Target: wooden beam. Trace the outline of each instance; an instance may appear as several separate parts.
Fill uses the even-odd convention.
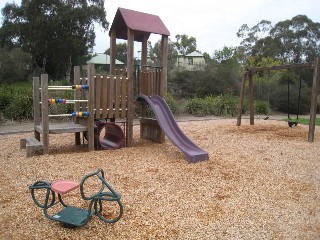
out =
[[[42,136],[43,142],[42,140],[43,146],[43,154],[48,154],[49,152],[49,118],[48,99],[48,75],[46,74],[42,74],[41,77],[41,103],[42,101],[41,107],[41,111],[42,117],[41,115],[42,123],[42,132],[43,138]]]
[[[141,52],[141,64],[142,68],[141,71],[145,71],[146,70],[147,62],[147,56],[148,48],[147,50],[148,35],[144,35],[143,38]]]
[[[75,66],[74,69],[74,84],[77,85],[81,84],[80,81],[80,66]],[[81,143],[80,132],[76,132],[75,135],[75,141],[76,145],[80,145]],[[80,102],[75,102],[74,108],[74,112],[79,112],[80,110]],[[74,99],[79,100],[80,98],[80,91],[74,91]],[[75,118],[75,124],[79,124],[79,119],[77,118]]]
[[[126,134],[127,132],[127,137],[126,142],[128,147],[131,147],[133,143],[133,103],[134,99],[133,92],[133,75],[134,65],[133,67],[134,61],[134,31],[129,28],[127,30],[127,76],[128,80],[127,95],[127,129]]]
[[[238,108],[237,125],[238,126],[242,125],[241,124],[242,115],[243,107],[245,92],[245,85],[246,77],[246,73],[244,73],[243,76],[241,88],[240,95],[240,99]]]
[[[95,92],[94,85],[94,64],[90,63],[88,65],[88,83],[89,87],[88,96],[88,108],[89,116],[87,117],[87,121],[88,149],[89,151],[93,151],[94,149],[94,90]]]
[[[313,81],[311,97],[310,114],[309,129],[308,136],[308,140],[309,142],[313,142],[314,140],[315,124],[316,116],[317,104],[317,100],[319,92],[320,84],[320,59],[319,57],[315,59],[314,66]]]
[[[167,91],[167,73],[168,55],[168,36],[166,36],[162,35],[161,44],[161,65],[162,69],[160,81],[160,90],[159,95],[163,97],[166,95]]]
[[[254,125],[254,94],[253,79],[253,75],[250,71],[249,76],[249,100],[250,116],[250,125]]]
[[[39,81],[39,77],[34,77],[33,80],[33,101],[34,117],[34,136],[39,142],[40,140],[40,134],[39,132],[35,130],[35,127],[38,125],[40,125],[41,118],[40,117],[40,107],[41,109],[40,102],[40,94],[39,89],[40,85]]]
[[[248,71],[252,73],[253,75],[256,72],[266,71],[275,70],[289,69],[296,68],[308,68],[308,67],[312,68],[313,66],[313,62],[308,62],[310,63],[294,64],[290,64],[274,66],[264,67],[252,67],[246,68],[246,71]]]
[[[116,63],[116,30],[114,29],[111,30],[110,43],[110,73],[111,75],[115,75]]]

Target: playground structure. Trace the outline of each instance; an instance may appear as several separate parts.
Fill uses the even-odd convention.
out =
[[[84,176],[79,185],[79,183],[69,180],[59,180],[52,183],[45,181],[37,181],[29,186],[32,198],[36,206],[42,209],[45,216],[49,219],[60,222],[62,224],[67,227],[81,227],[87,224],[93,214],[95,214],[103,221],[107,223],[115,223],[122,217],[123,211],[123,206],[120,200],[121,196],[117,193],[105,179],[104,172],[101,168]],[[63,199],[64,195],[74,190],[79,188],[79,186],[82,199],[89,202],[88,209],[80,208],[68,205]],[[96,181],[99,190],[96,192],[89,195],[85,188],[87,181]],[[109,212],[113,207],[110,210],[110,203],[116,203],[116,214],[105,214],[106,210]],[[59,211],[54,206],[60,204],[63,210]],[[103,206],[104,202],[109,203],[108,206]],[[45,195],[45,197],[40,197],[41,193]],[[58,200],[56,197],[57,194]]]
[[[242,116],[244,99],[245,95],[245,88],[247,77],[249,81],[249,101],[250,121],[250,125],[254,125],[254,109],[253,78],[254,74],[261,72],[268,71],[275,71],[285,69],[294,69],[313,68],[313,80],[310,104],[310,116],[308,138],[309,143],[314,141],[315,124],[317,105],[317,101],[319,92],[320,84],[320,57],[318,57],[312,62],[300,64],[292,64],[276,66],[266,67],[245,67],[242,83],[240,95],[240,100],[238,108],[237,126],[241,126],[241,120]],[[298,123],[296,122],[288,122],[289,126]],[[289,97],[289,89],[288,91],[288,99]]]
[[[75,133],[75,145],[81,145],[81,133],[88,143],[88,150],[101,149],[113,149],[125,146],[131,147],[133,143],[133,128],[134,110],[137,106],[141,107],[140,116],[140,137],[163,144],[166,135],[186,156],[187,162],[196,162],[208,159],[208,153],[195,145],[192,141],[185,136],[176,123],[168,106],[163,98],[167,91],[167,59],[169,31],[158,16],[148,14],[125,9],[119,8],[110,29],[110,76],[95,75],[94,64],[88,64],[87,78],[80,77],[80,67],[74,67],[74,86],[48,86],[48,75],[41,75],[41,87],[38,78],[34,78],[33,94],[34,110],[34,137],[21,139],[19,148],[27,148],[27,158],[38,153],[49,154],[49,134]],[[160,66],[154,70],[147,65],[147,42],[151,33],[162,35],[161,44],[161,55]],[[117,38],[127,40],[127,66],[126,73],[115,70],[116,43]],[[47,107],[51,104],[74,104],[74,113],[50,115]],[[141,74],[134,76],[134,41],[141,42]],[[67,91],[74,90],[74,99],[53,99],[48,97],[49,91]],[[74,123],[53,124],[49,123],[49,117],[74,116]],[[149,103],[158,119],[151,119],[146,117],[146,110]],[[102,130],[107,131],[101,138]]]

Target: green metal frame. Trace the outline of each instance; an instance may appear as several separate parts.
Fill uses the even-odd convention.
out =
[[[117,193],[105,179],[104,175],[104,171],[101,169],[97,169],[97,170],[84,176],[80,183],[80,191],[82,199],[89,201],[89,205],[88,209],[84,209],[71,206],[65,203],[62,198],[61,194],[54,192],[51,188],[51,184],[46,181],[37,181],[33,184],[29,186],[32,198],[37,207],[42,208],[45,216],[50,219],[61,223],[67,227],[81,227],[87,224],[93,214],[95,214],[103,221],[107,223],[115,223],[122,217],[123,213],[123,206],[120,200],[122,196]],[[85,196],[84,186],[85,182],[90,178],[96,176],[101,180],[101,186],[100,190],[96,193],[90,196]],[[117,202],[119,209],[118,215],[116,217],[109,219],[105,218],[102,214],[103,210],[103,201],[112,202]],[[38,189],[46,189],[46,194],[45,198],[44,203],[40,203],[36,198],[35,194]],[[48,210],[55,205],[60,203],[64,208],[62,211],[52,214],[52,215],[48,213]],[[57,193],[58,198],[55,197]]]

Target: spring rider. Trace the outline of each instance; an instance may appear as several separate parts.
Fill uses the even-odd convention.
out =
[[[123,206],[120,200],[121,196],[115,191],[105,179],[103,169],[97,169],[97,170],[84,176],[83,177],[80,183],[68,180],[59,180],[52,183],[45,181],[37,181],[29,187],[33,201],[38,207],[42,208],[45,216],[50,219],[59,222],[66,227],[81,227],[87,224],[93,214],[95,214],[103,221],[107,223],[115,223],[122,217],[123,211]],[[64,195],[78,188],[80,187],[80,191],[82,199],[89,202],[88,209],[85,209],[67,205],[63,199],[63,195]],[[101,186],[98,192],[88,196],[84,188],[85,184],[89,182],[88,179],[96,181],[97,179],[101,182]],[[104,206],[105,203],[116,205],[116,210],[112,206],[113,213],[109,215],[105,213],[108,206]],[[44,201],[42,197],[43,203],[40,203],[39,197],[39,193],[42,193],[45,192]],[[59,203],[61,206],[55,207],[61,211],[52,208]],[[56,198],[57,194],[58,201]]]

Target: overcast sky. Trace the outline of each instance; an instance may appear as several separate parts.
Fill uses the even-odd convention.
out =
[[[211,55],[216,50],[220,49],[224,46],[238,46],[241,40],[235,35],[242,24],[247,24],[250,28],[264,19],[270,21],[274,24],[280,21],[287,20],[299,14],[305,15],[314,22],[320,22],[320,0],[240,0],[225,0],[219,1],[211,0],[199,0],[195,1],[177,0],[113,0],[105,0],[105,7],[107,14],[107,20],[111,25],[118,7],[126,8],[159,16],[167,27],[170,32],[170,39],[175,40],[175,34],[184,34],[195,37],[197,41],[197,46],[200,51],[209,53]],[[104,52],[109,46],[109,39],[108,32],[103,32],[99,27],[96,32],[96,45],[94,49],[96,53]],[[161,36],[152,34],[149,39],[154,43],[160,40]],[[13,2],[13,0],[0,0],[0,7],[2,8],[6,2]],[[14,1],[20,5],[19,0]]]

